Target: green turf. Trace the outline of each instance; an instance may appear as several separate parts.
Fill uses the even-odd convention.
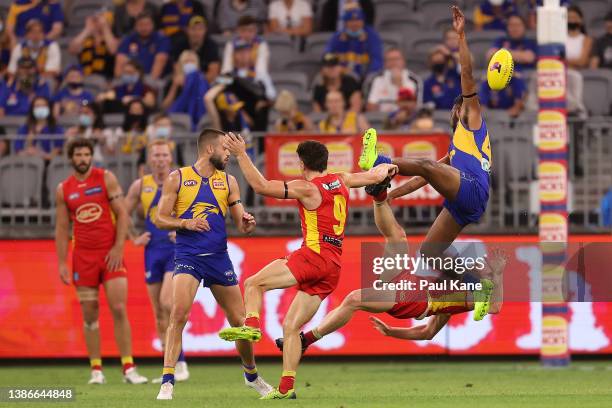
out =
[[[386,407],[417,408],[506,407],[597,408],[612,407],[612,362],[573,362],[570,369],[542,369],[538,363],[509,363],[505,362],[469,363],[464,362],[442,363],[403,362],[367,363],[340,362],[336,363],[304,363],[299,370],[296,385],[298,399],[294,401],[258,401],[255,391],[244,387],[239,366],[215,363],[190,364],[191,378],[187,383],[179,383],[176,388],[174,401],[155,401],[159,386],[150,384],[140,386],[123,384],[117,366],[106,367],[107,384],[102,386],[87,386],[88,372],[86,367],[70,366],[20,367],[0,367],[0,387],[15,386],[68,386],[76,388],[76,403],[38,403],[0,404],[4,406],[26,407],[127,407],[142,408],[152,406],[243,408],[287,404],[297,407],[371,408]],[[275,386],[280,372],[280,364],[260,364],[258,371]],[[160,366],[140,366],[141,373],[151,378],[160,372]]]

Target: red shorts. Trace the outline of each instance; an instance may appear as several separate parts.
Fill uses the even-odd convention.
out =
[[[310,295],[317,295],[323,300],[336,289],[339,280],[341,268],[339,261],[336,261],[337,255],[321,247],[321,255],[306,247],[302,247],[285,258],[288,260],[287,266],[298,282],[298,289]]]
[[[410,302],[399,302],[394,305],[387,313],[393,317],[400,319],[418,318],[423,317],[427,309],[428,305],[428,301],[412,301]]]
[[[91,250],[75,249],[73,253],[73,282],[75,286],[92,287],[96,288],[101,284],[112,279],[122,277],[127,277],[127,271],[124,264],[116,271],[109,271],[106,264],[105,258],[110,249],[98,250]]]

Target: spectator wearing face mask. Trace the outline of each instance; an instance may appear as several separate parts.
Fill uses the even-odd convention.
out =
[[[78,112],[80,107],[84,101],[90,103],[94,101],[94,96],[88,91],[84,89],[83,80],[83,75],[81,67],[74,65],[67,68],[64,78],[63,87],[58,90],[53,99],[54,105],[54,113],[56,117],[63,115],[76,115]]]
[[[17,70],[15,76],[7,84],[0,87],[0,117],[7,115],[26,115],[30,111],[32,100],[38,96],[49,99],[50,97],[50,91],[47,83],[39,78],[35,62],[31,58],[21,57],[17,63]]]
[[[343,15],[343,21],[346,23],[344,29],[335,33],[328,43],[325,52],[336,54],[342,64],[348,72],[352,72],[362,81],[368,73],[380,71],[383,67],[383,45],[379,35],[372,27],[365,25],[363,11],[356,8],[346,11]]]
[[[423,86],[424,90],[423,98],[423,102],[431,105],[436,109],[452,109],[454,104],[454,100],[461,92],[461,83],[459,75],[450,62],[450,56],[441,49],[437,48],[430,53],[429,60],[429,65],[431,70],[431,74],[425,81]]]
[[[577,6],[573,5],[568,8],[567,20],[568,18],[568,34],[566,42],[566,56],[568,67],[576,69],[583,69],[588,67],[590,57],[593,44],[593,39],[587,35],[582,10]]]
[[[485,0],[474,9],[474,22],[476,30],[498,30],[505,31],[508,17],[511,15],[517,14],[517,10],[513,0]]]
[[[606,15],[605,22],[606,33],[596,41],[593,51],[591,61],[591,69],[603,68],[612,69],[612,10]]]
[[[142,71],[137,61],[129,61],[125,64],[122,75],[119,78],[117,83],[112,90],[99,94],[96,101],[103,103],[104,108],[104,112],[124,112],[125,106],[131,101],[135,99],[141,100],[149,109],[153,109],[156,105],[156,94],[154,90],[143,82],[143,78]]]
[[[64,132],[62,128],[56,124],[56,119],[53,115],[50,100],[44,97],[35,97],[32,102],[26,124],[19,128],[17,133],[21,138],[15,142],[14,151],[19,154],[42,157],[47,162],[60,153],[64,143],[63,137]],[[53,136],[62,136],[59,138]]]
[[[488,52],[487,59],[490,59],[492,55],[500,49],[505,48],[511,52],[514,62],[514,68],[517,73],[529,69],[535,69],[537,57],[537,42],[526,37],[526,26],[524,20],[518,15],[513,15],[508,18],[507,31],[507,35],[499,38],[494,42],[492,47]]]
[[[14,75],[17,68],[17,62],[21,57],[32,58],[35,62],[40,76],[55,77],[59,74],[61,67],[61,53],[58,44],[54,41],[45,38],[43,26],[42,22],[38,20],[31,20],[27,22],[25,39],[16,46],[11,53],[11,57],[8,68],[9,74]]]
[[[178,60],[183,51],[190,50],[196,53],[199,59],[199,66],[204,73],[208,82],[212,83],[220,73],[221,61],[218,44],[208,35],[208,23],[202,16],[196,15],[191,18],[185,31],[175,35],[174,43],[172,51],[172,61]]]
[[[69,128],[66,132],[67,142],[75,138],[81,138],[92,139],[94,142],[94,149],[93,158],[95,166],[103,166],[105,156],[113,152],[109,147],[109,142],[113,137],[111,129],[106,128],[101,110],[97,104],[85,100],[79,105],[78,118],[78,124]]]
[[[274,130],[281,133],[288,132],[305,132],[314,130],[314,126],[310,118],[299,111],[295,97],[292,93],[286,90],[282,90],[279,94],[275,103],[274,108],[279,116],[274,125]]]

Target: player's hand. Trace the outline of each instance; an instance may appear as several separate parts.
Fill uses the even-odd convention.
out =
[[[249,213],[245,212],[244,211],[242,218],[242,232],[248,234],[252,232],[255,229],[256,225],[256,221],[253,215]]]
[[[388,177],[393,178],[397,174],[398,170],[397,165],[385,163],[380,164],[370,170],[376,175],[377,182],[381,182]]]
[[[453,17],[453,27],[456,32],[460,35],[464,33],[465,21],[465,17],[463,13],[459,8],[459,7],[452,5],[454,6],[451,6]]]
[[[151,233],[147,231],[137,237],[132,241],[134,245],[139,246],[147,246],[151,239]]]
[[[242,136],[234,134],[233,132],[229,132],[225,139],[224,147],[227,148],[232,155],[237,156],[241,154],[246,152],[246,144]]]
[[[108,253],[105,258],[105,260],[108,270],[112,272],[118,270],[122,267],[123,263],[123,247],[121,247],[114,245]]]
[[[385,323],[381,320],[374,316],[370,316],[370,320],[373,324],[375,329],[385,336],[389,336],[391,332],[391,328]]]
[[[182,225],[183,228],[192,231],[201,232],[205,232],[210,231],[210,227],[209,223],[205,220],[201,218],[196,218],[194,219],[189,219],[185,221]]]
[[[176,231],[171,231],[168,233],[168,237],[172,243],[176,243]]]
[[[71,282],[70,273],[67,265],[63,263],[59,265],[59,275],[61,280],[64,284],[69,285]]]

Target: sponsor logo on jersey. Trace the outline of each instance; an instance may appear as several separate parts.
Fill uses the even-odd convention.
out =
[[[342,240],[338,238],[329,236],[327,235],[323,235],[323,241],[339,248],[342,248]]]
[[[68,200],[74,200],[78,198],[79,198],[80,194],[78,193],[73,193],[68,196]]]
[[[190,187],[198,185],[196,180],[185,180],[183,183],[184,186],[186,187]]]
[[[78,207],[75,212],[75,217],[78,222],[83,223],[90,223],[95,221],[99,219],[103,213],[103,209],[99,204],[95,203],[87,203]]]
[[[339,180],[337,179],[329,183],[323,183],[322,186],[326,191],[330,191],[338,189],[341,187],[341,184]]]
[[[482,158],[481,161],[481,166],[482,170],[487,171],[485,172],[490,172],[490,163],[486,158]]]
[[[226,277],[227,281],[231,282],[232,281],[233,281],[236,275],[235,275],[234,271],[230,270],[229,270],[224,273],[224,274]]]
[[[212,188],[215,189],[225,189],[225,182],[222,180],[214,179],[216,180],[212,180]]]
[[[87,196],[97,194],[102,192],[103,191],[101,186],[96,186],[85,190],[84,194]]]

